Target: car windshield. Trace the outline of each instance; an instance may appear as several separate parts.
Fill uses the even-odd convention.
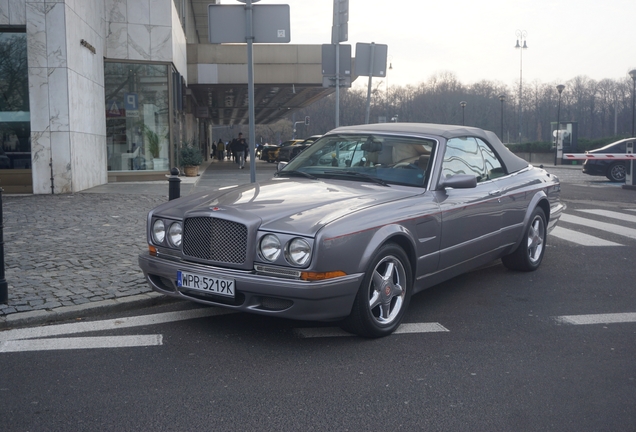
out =
[[[322,137],[301,153],[281,170],[279,174],[284,175],[288,172],[300,171],[318,178],[327,178],[350,179],[358,181],[373,181],[380,184],[397,184],[422,187],[426,186],[429,174],[429,166],[432,162],[437,143],[435,140],[391,135],[363,134],[339,134]]]

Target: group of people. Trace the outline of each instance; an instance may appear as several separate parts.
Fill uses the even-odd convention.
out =
[[[248,149],[248,145],[246,140],[240,132],[237,138],[226,144],[221,139],[216,143],[212,143],[212,152],[211,157],[219,160],[223,160],[227,157],[228,160],[234,160],[239,165],[239,169],[244,169],[246,156]]]

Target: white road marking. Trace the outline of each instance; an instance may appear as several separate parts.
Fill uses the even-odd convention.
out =
[[[82,322],[9,330],[0,332],[0,342],[11,340],[40,338],[44,337],[100,331],[160,324],[171,322],[193,319],[211,316],[230,314],[236,312],[231,310],[218,308],[202,308],[183,311],[162,313],[158,314],[138,316],[108,320],[88,322]]]
[[[621,244],[617,243],[582,233],[557,226],[552,231],[550,235],[567,241],[579,244],[585,246],[624,246]]]
[[[302,338],[342,337],[355,336],[355,335],[336,327],[325,327],[323,328],[298,328],[293,331]],[[439,332],[448,332],[450,331],[438,323],[411,323],[400,325],[394,334],[407,334],[416,333]]]
[[[604,231],[627,237],[634,239],[636,239],[636,229],[628,228],[613,224],[598,221],[584,218],[563,213],[561,216],[561,220],[564,222],[576,224],[585,226]]]
[[[579,325],[600,324],[627,323],[636,322],[636,313],[613,313],[609,314],[599,314],[579,315],[561,316],[557,317],[557,320],[566,324]]]
[[[586,209],[582,210],[575,210],[582,212],[606,217],[620,220],[630,222],[636,223],[636,217],[630,214],[626,214],[618,212],[600,209]]]
[[[105,337],[87,337],[65,338],[43,339],[12,340],[0,342],[0,353],[34,351],[60,350],[81,349],[110,348],[153,346],[162,345],[162,335],[156,335],[113,336]]]

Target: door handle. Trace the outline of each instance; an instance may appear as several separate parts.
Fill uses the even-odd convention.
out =
[[[493,190],[488,193],[490,194],[488,195],[493,196],[501,194],[501,190]]]

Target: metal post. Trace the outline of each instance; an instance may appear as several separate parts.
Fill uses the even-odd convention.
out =
[[[633,82],[632,103],[632,128],[631,137],[635,137],[635,119],[636,97],[636,69],[634,69],[629,72],[629,74],[632,78]]]
[[[171,175],[169,178],[169,200],[180,198],[180,187],[181,179],[177,176],[179,176],[179,169],[175,167],[170,170]]]
[[[369,68],[370,72],[368,81],[367,100],[365,120],[365,124],[369,124],[370,110],[370,101],[372,82],[374,59],[375,44],[373,41],[371,44],[370,64]]]
[[[340,49],[340,45],[338,41],[336,44],[336,86],[335,97],[336,101],[335,106],[335,127],[338,128],[339,126],[339,112],[340,90],[340,54],[339,56]]]
[[[557,89],[559,94],[558,102],[557,119],[556,131],[555,144],[554,167],[555,166],[557,165],[558,153],[559,138],[560,130],[560,111],[561,95],[565,87],[564,85],[557,85]]]
[[[0,303],[8,304],[8,286],[7,282],[5,278],[5,268],[4,249],[3,226],[2,194],[3,190],[4,189],[0,188]]]
[[[465,118],[464,114],[465,108],[467,104],[467,102],[461,100],[460,105],[462,109],[462,124],[464,127],[465,123]]]
[[[503,94],[499,96],[499,100],[501,101],[501,131],[500,138],[503,143],[504,139],[504,108],[505,94],[504,96]]]
[[[527,32],[524,30],[517,30],[516,33],[517,38],[517,42],[515,48],[520,48],[520,75],[519,98],[519,144],[521,144],[522,136],[522,94],[522,57],[523,49],[528,49],[526,42]]]
[[[246,34],[248,61],[248,94],[249,116],[249,134],[248,141],[250,156],[250,179],[251,183],[255,183],[256,180],[255,171],[256,166],[255,161],[255,123],[254,92],[253,52],[253,43],[254,39],[253,32],[253,15],[252,0],[246,0]]]

